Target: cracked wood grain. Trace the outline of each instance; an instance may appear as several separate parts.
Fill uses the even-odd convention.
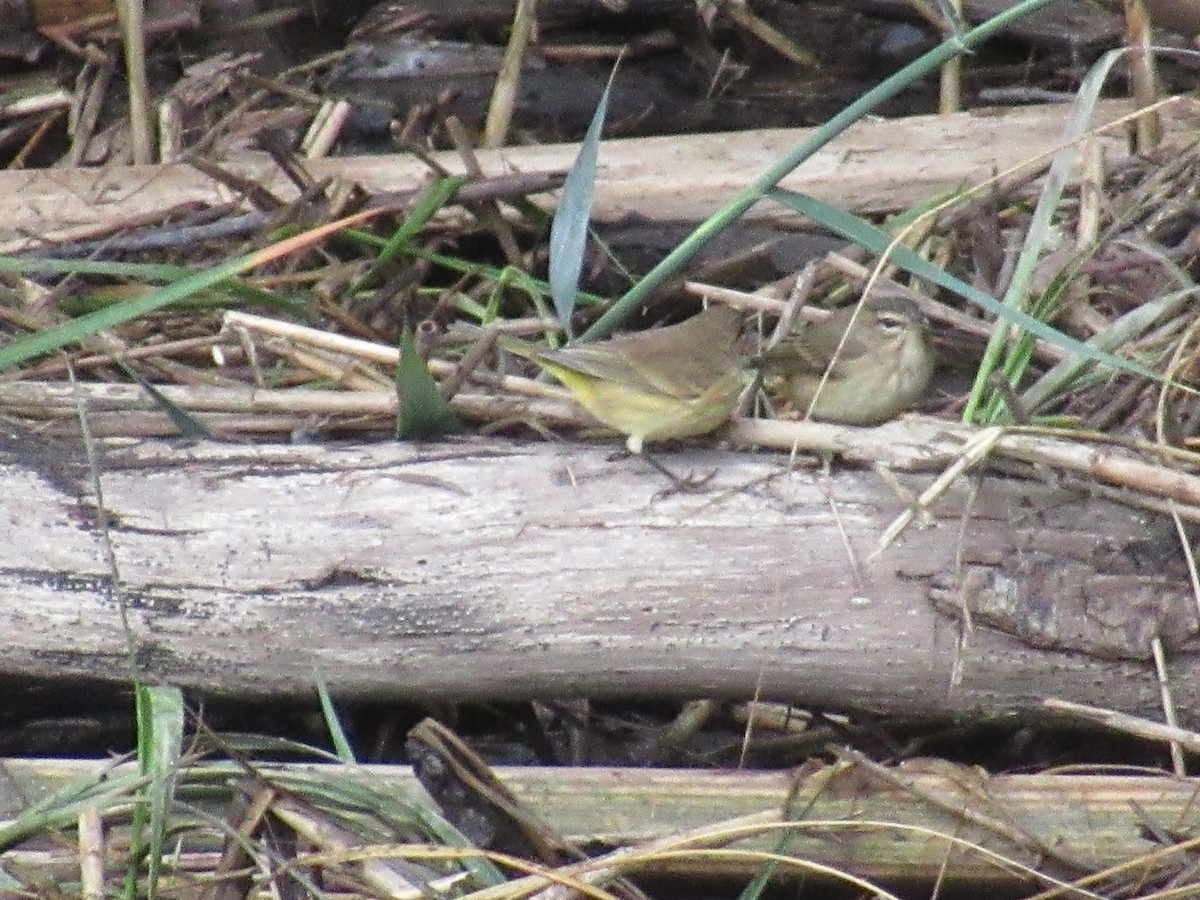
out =
[[[6,501],[0,540],[0,629],[7,639],[0,671],[47,677],[82,675],[121,681],[128,671],[119,605],[122,597],[133,625],[138,665],[146,677],[220,693],[307,694],[317,668],[342,695],[451,699],[587,695],[762,696],[808,704],[938,715],[1031,708],[1047,695],[1154,716],[1158,706],[1154,674],[1139,654],[1001,632],[982,623],[960,644],[959,622],[934,608],[933,595],[950,611],[976,588],[1013,580],[1040,604],[1063,584],[1106,585],[1104,615],[1114,614],[1122,596],[1187,596],[1170,528],[1145,514],[1070,489],[987,475],[973,498],[966,484],[952,490],[925,527],[914,526],[876,560],[865,561],[881,531],[903,505],[873,472],[787,467],[785,456],[691,449],[662,456],[675,471],[714,474],[698,493],[668,494],[663,476],[638,459],[612,458],[610,447],[465,440],[434,445],[245,445],[144,443],[108,448],[101,476],[121,586],[114,593],[92,516],[79,516],[78,501],[0,446],[0,476]],[[1194,620],[1161,605],[1144,614],[1174,647],[1172,678],[1195,679]],[[1200,703],[1196,692],[1179,691],[1184,716]],[[902,481],[918,491],[931,476],[903,475]],[[950,685],[956,654],[962,654],[962,682]]]

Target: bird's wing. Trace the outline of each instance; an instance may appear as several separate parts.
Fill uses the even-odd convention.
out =
[[[736,375],[740,368],[735,346],[740,327],[741,314],[729,307],[714,307],[680,324],[623,335],[595,344],[581,344],[558,350],[538,350],[536,354],[526,353],[535,362],[540,359],[591,377],[620,383],[634,389],[684,400],[697,399],[723,376]]]
[[[740,331],[741,313],[729,307],[715,306],[679,324],[618,337],[608,342],[614,349],[619,349],[630,365],[638,369],[649,384],[658,392],[681,399],[692,399],[701,395],[721,378],[738,372],[742,367],[736,351],[736,342]]]
[[[636,389],[658,391],[656,384],[620,353],[606,345],[612,342],[595,348],[588,345],[580,345],[561,350],[545,350],[532,357],[535,362],[541,359],[590,377],[621,383]]]

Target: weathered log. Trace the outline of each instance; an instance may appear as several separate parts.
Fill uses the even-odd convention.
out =
[[[857,212],[892,212],[926,200],[930,195],[981,182],[997,173],[1041,164],[1061,145],[1070,107],[1057,105],[860,122],[817,152],[781,185]],[[600,154],[593,219],[612,222],[630,214],[656,221],[700,221],[811,133],[813,129],[775,129],[731,134],[653,137],[606,142]],[[106,236],[133,220],[187,204],[219,204],[239,200],[224,186],[184,163],[99,169],[27,170],[0,173],[0,252],[13,253],[42,248],[47,241]],[[373,193],[418,190],[428,181],[428,166],[408,154],[319,160],[309,163],[314,177],[351,178]],[[564,144],[479,152],[479,162],[486,177],[567,172],[576,157],[578,145]],[[294,185],[262,154],[245,154],[224,162],[229,170],[283,197],[295,196]],[[1127,101],[1104,101],[1097,105],[1093,119],[1097,127],[1109,125],[1097,139],[1112,162],[1129,156],[1124,130],[1110,125],[1133,110]],[[1192,99],[1178,98],[1161,111],[1166,140],[1183,140],[1193,132],[1199,108]],[[755,224],[799,221],[796,215],[775,204],[758,204],[741,221]],[[455,151],[434,155],[450,173],[462,173],[464,163]]]
[[[639,459],[610,459],[610,448],[472,441],[423,446],[392,444],[267,446],[134,444],[102,453],[99,477],[117,578],[110,577],[97,500],[83,461],[10,439],[0,450],[0,482],[6,501],[0,541],[0,630],[7,638],[0,672],[40,676],[91,675],[120,681],[129,673],[123,606],[143,676],[219,692],[305,693],[318,670],[342,694],[438,698],[651,694],[778,698],[803,703],[935,715],[1027,708],[1049,695],[1155,716],[1159,690],[1143,644],[1157,632],[1172,651],[1171,677],[1189,685],[1196,679],[1194,606],[1172,531],[1148,515],[1075,491],[989,475],[951,490],[928,521],[870,560],[878,535],[906,504],[872,472],[788,468],[786,456],[696,449],[662,455],[674,471],[714,473],[697,491],[674,494],[661,474]],[[958,620],[938,611],[930,599],[954,608],[960,596],[1031,643],[978,624],[963,640]],[[1200,691],[1177,691],[1181,715],[1200,713]],[[904,475],[904,484],[919,490],[931,476]]]

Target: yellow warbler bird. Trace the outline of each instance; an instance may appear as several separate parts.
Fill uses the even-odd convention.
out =
[[[627,448],[633,453],[641,453],[644,443],[699,435],[711,432],[730,418],[743,385],[741,375],[742,361],[736,350],[741,314],[727,306],[714,306],[680,324],[617,336],[612,339],[552,350],[502,336],[499,346],[531,360],[559,380],[596,419],[627,436]]]
[[[926,320],[915,303],[903,297],[871,298],[859,305],[842,308],[822,322],[805,324],[755,361],[764,372],[778,377],[768,380],[768,389],[788,399],[800,414],[831,422],[871,426],[892,419],[913,405],[925,393],[933,373],[935,360],[926,338]]]

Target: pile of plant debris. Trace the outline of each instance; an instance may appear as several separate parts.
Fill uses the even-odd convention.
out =
[[[631,41],[626,10],[608,6],[570,27],[543,9],[549,39],[511,63],[495,39],[513,13],[467,21],[413,5],[360,23],[347,46],[327,47],[324,24],[288,7],[261,11],[276,31],[205,33],[197,4],[150,12],[156,41],[139,77],[159,96],[162,160],[184,160],[226,199],[121,215],[104,222],[53,222],[37,235],[6,233],[0,285],[0,450],[45,474],[60,447],[81,447],[99,485],[105,448],[145,437],[329,443],[443,437],[462,430],[526,441],[560,438],[613,441],[571,393],[496,346],[515,335],[550,347],[599,330],[647,331],[682,321],[713,302],[743,310],[744,394],[728,422],[687,439],[701,445],[779,449],[781,471],[800,458],[938,471],[884,538],[911,527],[971,468],[1064,484],[1168,517],[1181,537],[1171,556],[1196,582],[1188,530],[1200,516],[1200,409],[1196,397],[1199,153],[1168,127],[1168,143],[1107,163],[1086,120],[1095,100],[1085,98],[1065,145],[1017,173],[988,174],[913,206],[846,215],[766,180],[742,191],[703,226],[637,218],[592,223],[566,169],[484,174],[499,72],[515,80],[503,135],[583,141],[582,159],[602,145],[588,128],[621,44],[627,77],[608,97],[611,134],[793,125],[827,118],[878,73],[937,44],[937,30],[820,7],[725,10],[706,19],[669,2],[642,11]],[[322,717],[294,730],[333,754],[280,738],[248,738],[186,713],[181,691],[140,682],[141,649],[131,640],[137,763],[8,764],[10,819],[0,831],[0,883],[15,894],[216,896],[521,896],[549,890],[628,898],[656,892],[658,878],[704,877],[706,885],[835,882],[885,897],[898,884],[929,894],[955,884],[1028,896],[1155,897],[1193,889],[1191,794],[1183,757],[1200,743],[1183,729],[1059,704],[1055,712],[1102,725],[1107,735],[982,718],[964,729],[761,703],[641,701],[616,710],[581,699],[438,711],[437,720],[476,724],[471,741],[502,763],[610,764],[596,769],[505,768],[498,774],[445,725],[361,706],[340,717],[322,686]],[[816,425],[763,390],[749,363],[803,311],[842,308],[866,296],[902,297],[928,318],[940,368],[918,411],[881,430]],[[74,59],[75,90],[42,84],[41,103],[9,104],[0,144],[13,166],[148,162],[146,110],[114,102],[116,26],[41,21],[41,29],[0,46],[14,60]],[[1084,69],[1115,35],[1115,19],[1095,19],[1066,62],[1038,47],[989,49],[978,79],[1038,98],[1089,87]],[[325,174],[306,158],[382,145],[401,148],[424,177],[393,193]],[[548,194],[561,192],[580,270],[565,307],[551,286]],[[868,96],[864,109],[904,111],[930,95],[917,77]],[[1052,762],[1156,767],[988,777],[969,765],[1044,767]],[[407,760],[413,769],[360,766],[352,745],[369,737],[382,761]],[[785,210],[772,221],[737,219],[764,197]],[[1169,721],[1171,682],[1162,643],[1153,644]],[[173,180],[182,165],[112,176]],[[247,168],[224,158],[251,143],[262,152]],[[1045,25],[1033,33],[1063,42],[1084,32]],[[734,766],[722,773],[619,766]],[[296,59],[300,38],[333,56]],[[969,26],[949,23],[946,57]],[[805,21],[825,56],[806,57]],[[1152,135],[1153,111],[1126,118]],[[801,91],[821,92],[811,106],[790,102]],[[122,194],[97,175],[95,196]],[[575,165],[590,187],[597,166]]]

